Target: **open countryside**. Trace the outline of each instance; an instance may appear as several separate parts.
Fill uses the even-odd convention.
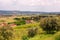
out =
[[[60,15],[58,14],[50,14],[50,13],[46,15],[45,16],[45,12],[43,16],[43,14],[38,14],[40,15],[35,14],[27,15],[29,14],[23,15],[19,14],[21,15],[14,15],[16,14],[12,15],[4,15],[0,16],[0,39],[3,40],[60,40]]]

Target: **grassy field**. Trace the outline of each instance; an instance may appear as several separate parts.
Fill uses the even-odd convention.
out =
[[[60,33],[58,34],[58,32],[56,34],[53,35],[53,34],[40,34],[43,32],[40,27],[40,30],[38,31],[39,33],[33,37],[28,39],[28,40],[55,40],[55,37],[60,34]],[[27,30],[28,30],[28,28],[31,28],[31,27],[29,27],[29,24],[28,24],[28,27],[24,27],[24,25],[20,25],[23,26],[23,27],[20,27],[19,26],[15,28],[15,31],[16,31],[16,35],[17,36],[15,40],[22,40],[22,36],[27,35]],[[30,26],[32,25],[31,23]],[[26,26],[26,25],[25,25]],[[37,25],[38,26],[38,25]]]
[[[13,40],[60,40],[59,38],[60,36],[60,31],[59,31],[54,34],[46,34],[46,32],[42,30],[41,26],[40,25],[40,21],[35,21],[32,23],[27,23],[22,25],[18,25],[14,27],[13,26],[14,32],[13,31],[14,35],[14,36]],[[30,28],[34,29],[37,28],[38,29],[36,35],[33,36],[35,37],[28,37],[28,32],[30,29]],[[17,20],[12,19],[14,18],[8,18],[10,19],[6,18],[4,19],[3,17],[1,20],[5,19],[4,20],[4,22],[8,22],[7,23],[11,22],[15,22]],[[20,21],[21,20],[18,21],[19,23]],[[17,17],[20,18],[22,17]],[[34,31],[32,33],[35,31],[31,30],[32,31]],[[27,16],[26,15],[26,17],[27,17]],[[58,38],[57,39],[57,37],[58,37]]]
[[[28,28],[33,28],[38,26],[39,27],[39,26],[38,23],[34,23],[36,24],[27,24],[15,27],[14,29],[15,29],[17,37],[16,40],[22,40],[22,36],[27,35]],[[38,33],[38,34],[33,37],[28,39],[29,40],[55,40],[55,38],[58,34],[59,36],[60,32],[59,35],[58,32],[57,33],[53,35],[54,34],[42,34],[43,32],[44,31],[40,28],[39,28]],[[32,26],[34,27],[31,27]]]

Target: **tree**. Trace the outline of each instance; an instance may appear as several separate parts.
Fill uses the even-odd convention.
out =
[[[44,18],[40,21],[40,25],[42,29],[48,33],[55,33],[53,32],[59,30],[60,25],[59,22],[60,24],[60,19],[56,17],[46,17],[48,18]]]

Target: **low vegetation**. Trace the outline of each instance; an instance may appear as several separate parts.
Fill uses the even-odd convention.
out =
[[[0,27],[0,40],[13,40],[13,39],[14,35],[13,37],[14,33],[12,32],[14,32],[12,27],[11,27],[7,25],[5,26]]]
[[[4,21],[6,20],[0,21],[0,40],[60,40],[60,18],[59,20],[60,17],[58,16],[31,16],[33,17],[29,16],[31,17],[21,17],[17,18],[19,17],[14,18],[10,18],[15,21],[9,22]],[[11,20],[10,19],[10,21],[11,21]],[[15,25],[15,26],[14,27],[14,25]]]

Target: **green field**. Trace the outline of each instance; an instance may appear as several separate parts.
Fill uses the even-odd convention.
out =
[[[14,37],[12,37],[13,38],[13,40],[60,40],[59,38],[60,38],[60,31],[57,31],[56,33],[52,34],[47,33],[47,30],[50,32],[51,30],[55,32],[56,30],[51,28],[53,28],[55,27],[55,25],[57,25],[58,24],[59,27],[60,27],[59,23],[60,23],[60,20],[58,20],[59,19],[59,16],[58,17],[56,16],[56,17],[54,17],[53,19],[49,17],[48,18],[46,17],[46,20],[43,17],[40,20],[39,17],[33,17],[34,19],[32,19],[29,16],[24,16],[24,18],[21,17],[15,17],[13,18],[13,17],[11,17],[8,19],[8,18],[5,18],[5,19],[3,18],[0,20],[0,24],[5,23],[6,22],[8,25],[15,24],[17,25],[12,27],[13,30],[15,30],[12,32]],[[33,20],[33,22],[30,22],[31,20]],[[42,26],[44,27],[45,29],[42,28]],[[49,26],[51,29],[48,29]],[[44,24],[42,26],[40,24]],[[26,20],[29,20],[26,22]],[[48,27],[46,27],[46,24]],[[54,18],[56,18],[55,20]],[[51,20],[53,20],[52,22]],[[44,23],[44,21],[46,22]],[[48,20],[46,21],[46,20]],[[57,22],[55,23],[55,22]],[[56,24],[56,23],[58,23]],[[29,33],[29,32],[31,32]],[[7,36],[9,36],[7,35]],[[57,19],[57,20],[56,19]],[[46,28],[45,28],[46,27]],[[58,28],[59,29],[59,28]],[[47,29],[47,30],[46,29]],[[8,30],[7,30],[8,31]],[[4,37],[4,36],[3,37]]]

